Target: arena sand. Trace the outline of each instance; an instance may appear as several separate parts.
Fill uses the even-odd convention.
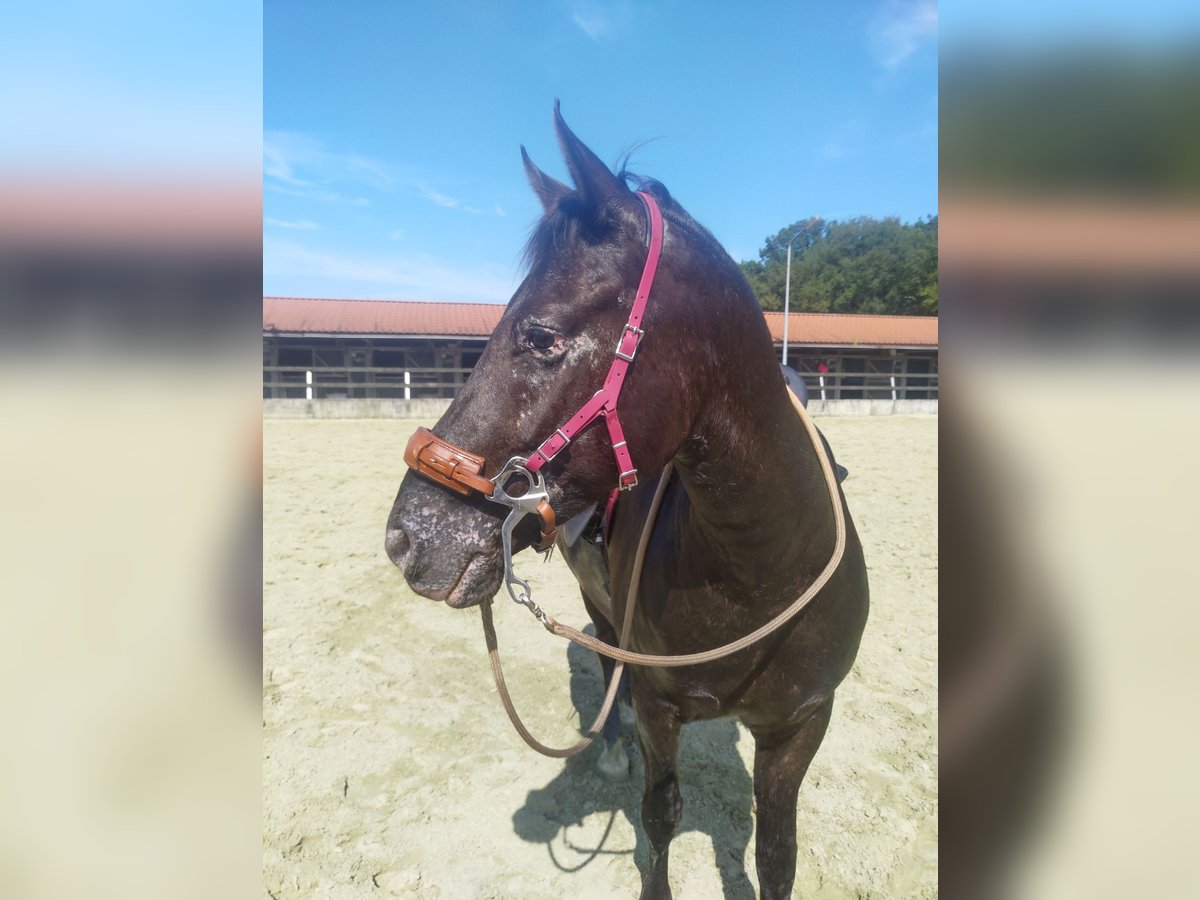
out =
[[[488,671],[478,610],[455,611],[412,594],[383,552],[384,523],[404,471],[401,449],[419,421],[264,421],[264,882],[268,897],[601,898],[636,897],[647,845],[638,820],[642,775],[636,749],[630,782],[613,786],[592,771],[597,747],[565,763],[528,751],[506,721]],[[851,476],[844,487],[866,549],[873,608],[855,668],[838,692],[832,724],[799,795],[797,897],[935,897],[937,892],[937,421],[936,417],[825,418],[819,422]],[[755,896],[751,737],[738,724],[727,720],[686,726],[679,759],[685,813],[670,854],[674,893],[682,899]],[[516,703],[541,739],[565,745],[580,733],[580,707],[591,721],[602,689],[596,659],[546,634],[523,609],[498,601],[496,622]],[[572,577],[558,558],[546,565],[529,552],[518,559],[540,602],[565,621],[586,622]]]

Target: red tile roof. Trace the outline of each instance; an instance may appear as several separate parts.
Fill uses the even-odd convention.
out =
[[[409,301],[329,299],[281,297],[263,297],[263,331],[312,334],[445,335],[476,337],[489,337],[503,313],[504,304]]]
[[[339,334],[426,336],[437,335],[486,338],[493,331],[505,308],[501,304],[406,301],[263,297],[263,332],[312,335]],[[791,313],[789,328],[789,345],[841,346],[934,347],[938,346],[938,318],[934,317]],[[783,313],[770,312],[763,314],[775,342],[782,342]]]

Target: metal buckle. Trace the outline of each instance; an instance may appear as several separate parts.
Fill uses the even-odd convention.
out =
[[[637,470],[636,468],[620,473],[618,483],[619,490],[624,491],[630,490],[638,485]],[[633,480],[629,484],[624,483],[624,478],[628,475],[633,475]]]
[[[616,357],[628,362],[632,362],[640,345],[640,341],[644,333],[643,329],[631,325],[627,321],[618,340],[615,352]],[[628,354],[623,353],[621,349],[625,335],[629,330],[635,334],[637,339],[632,352]]]
[[[555,434],[561,436],[564,442],[554,453],[548,456],[543,453],[542,455],[546,462],[550,462],[570,443],[571,439],[563,432],[561,428],[557,428]]]
[[[528,608],[543,625],[549,625],[545,615],[532,599],[529,583],[517,576],[513,568],[512,535],[517,524],[527,515],[535,515],[538,504],[549,497],[541,473],[528,470],[528,459],[521,457],[512,457],[492,480],[494,488],[489,500],[510,507],[510,512],[501,526],[504,569],[504,583],[513,601]],[[528,482],[528,490],[517,498],[504,491],[504,482],[513,475],[519,475]]]

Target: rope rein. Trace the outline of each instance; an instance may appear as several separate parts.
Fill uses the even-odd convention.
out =
[[[599,734],[613,704],[625,664],[670,667],[697,665],[724,658],[761,641],[794,619],[828,582],[841,562],[846,545],[846,522],[835,474],[812,420],[796,395],[789,390],[789,396],[816,452],[831,503],[835,527],[835,542],[829,561],[813,582],[791,605],[759,628],[737,640],[704,652],[680,655],[641,654],[627,650],[646,552],[674,465],[668,463],[657,486],[639,541],[630,578],[624,618],[617,648],[547,616],[545,626],[551,633],[617,661],[599,714],[583,738],[573,746],[563,749],[549,748],[531,735],[516,711],[504,680],[493,621],[490,601],[482,606],[482,619],[492,672],[501,701],[515,729],[531,748],[544,755],[557,758],[571,757],[587,748]]]

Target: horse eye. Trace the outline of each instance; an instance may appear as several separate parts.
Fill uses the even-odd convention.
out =
[[[552,349],[557,341],[557,335],[553,332],[544,328],[534,326],[527,331],[526,338],[529,345],[534,349],[544,351]]]

